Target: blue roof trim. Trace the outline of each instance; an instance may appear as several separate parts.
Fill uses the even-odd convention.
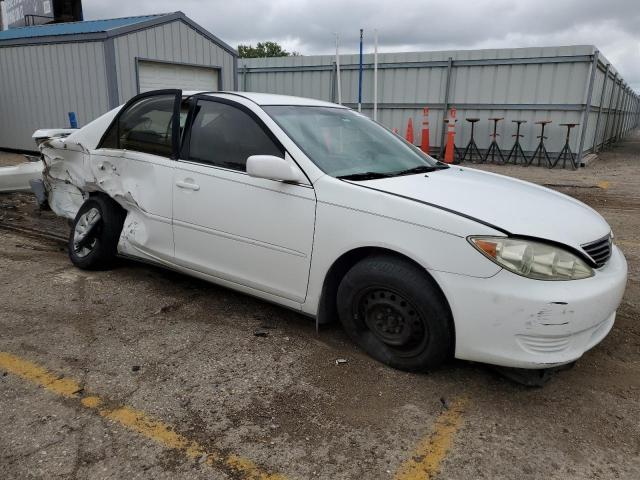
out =
[[[43,44],[53,44],[73,42],[100,41],[176,21],[181,21],[191,28],[211,41],[221,48],[237,58],[239,53],[232,47],[205,29],[189,18],[181,10],[177,12],[153,15],[81,22],[77,22],[26,27],[0,32],[0,48],[7,47]],[[15,32],[21,32],[19,37]]]
[[[110,19],[52,24],[24,27],[2,31],[0,31],[0,41],[5,40],[13,40],[30,38],[85,34],[92,33],[104,33],[118,28],[131,26],[165,16],[165,14],[153,15]]]

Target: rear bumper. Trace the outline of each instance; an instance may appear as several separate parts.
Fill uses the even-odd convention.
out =
[[[436,278],[446,295],[452,310],[456,332],[456,358],[510,367],[525,368],[546,368],[565,364],[576,360],[606,337],[614,324],[616,312],[624,292],[627,276],[626,260],[618,248],[614,246],[611,259],[589,279],[573,281],[541,281],[528,279],[503,270],[491,278],[481,279],[450,274],[436,273]]]
[[[14,166],[4,167],[0,168],[0,193],[21,192],[31,192],[30,181],[42,178],[43,165],[41,161],[36,162],[25,162]]]

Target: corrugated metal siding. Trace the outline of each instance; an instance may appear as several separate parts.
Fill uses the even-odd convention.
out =
[[[69,126],[68,112],[73,111],[77,113],[79,127],[84,125],[109,110],[108,85],[105,54],[106,43],[102,41],[73,42],[0,47],[0,148],[26,150],[36,150],[31,134],[38,128],[57,128]],[[234,89],[234,56],[180,20],[175,20],[158,26],[113,38],[115,54],[119,103],[124,103],[137,93],[136,68],[136,57],[164,61],[221,67],[223,89]]]
[[[600,64],[594,79],[592,105],[588,129],[585,136],[585,149],[600,148],[604,143],[616,141],[637,125],[638,117],[638,96],[628,88],[619,74],[606,58],[600,54]],[[606,65],[609,65],[609,71],[605,82]]]
[[[526,120],[521,129],[523,149],[532,152],[536,147],[540,128],[535,121],[552,120],[546,131],[548,151],[557,152],[563,147],[566,129],[560,123],[581,123],[588,91],[593,54],[597,50],[592,46],[555,47],[429,52],[383,53],[378,56],[380,67],[378,74],[378,120],[389,128],[397,128],[404,134],[409,117],[413,118],[416,142],[420,141],[420,127],[423,106],[430,106],[431,145],[439,145],[444,125],[444,102],[447,79],[447,62],[450,57],[454,62],[450,83],[449,105],[458,107],[456,134],[456,144],[463,148],[470,138],[470,124],[463,119],[475,117],[482,119],[476,124],[475,139],[482,150],[490,144],[491,117],[505,117],[498,125],[499,141],[503,150],[510,150],[515,132],[514,119]],[[334,56],[312,56],[257,59],[239,59],[239,87],[244,90],[294,95],[336,101]],[[355,108],[358,86],[358,55],[340,55],[343,103]],[[591,110],[583,148],[588,151],[593,145],[597,113],[607,60],[601,56],[602,64],[594,79]],[[367,53],[364,57],[365,70],[363,76],[363,113],[372,116],[373,86],[373,55]],[[574,152],[578,149],[582,125],[573,129],[570,144]],[[481,65],[488,60],[505,60],[504,64]],[[605,114],[601,113],[599,132],[604,132]],[[534,59],[543,57],[552,61],[536,64]],[[611,78],[607,86],[607,99],[613,86]],[[613,131],[613,112],[608,131]],[[439,62],[421,66],[414,63]],[[279,72],[278,67],[294,67]],[[611,77],[616,71],[611,67]],[[471,60],[481,64],[469,64]]]
[[[136,58],[182,63],[195,64],[205,66],[217,66],[222,68],[222,89],[233,90],[234,86],[234,79],[233,56],[203,36],[181,21],[176,21],[147,29],[115,38],[115,50],[120,104],[137,95]]]
[[[104,50],[102,42],[90,42],[86,43],[54,44],[8,47],[0,47],[0,148],[35,150],[35,144],[30,136],[37,128],[56,128],[69,126],[68,112],[73,111],[77,113],[79,125],[82,126],[108,110]]]

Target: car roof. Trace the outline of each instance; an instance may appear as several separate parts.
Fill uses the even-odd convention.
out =
[[[319,106],[338,108],[347,108],[334,103],[308,98],[285,95],[253,92],[241,92],[221,91],[219,92],[183,92],[184,95],[192,95],[202,93],[211,96],[239,96],[247,99],[261,106],[276,105]]]

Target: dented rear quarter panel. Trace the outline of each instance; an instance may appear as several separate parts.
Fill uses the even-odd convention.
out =
[[[57,137],[42,139],[44,135],[58,132],[42,130],[33,135],[38,141],[44,165],[43,178],[48,194],[49,203],[53,211],[58,215],[72,220],[87,197],[95,193],[104,193],[128,211],[119,244],[119,252],[161,262],[171,261],[173,256],[173,238],[171,230],[172,202],[172,181],[173,161],[166,158],[125,150],[97,149],[103,135],[121,108],[118,107],[64,138]]]
[[[88,166],[91,150],[97,146],[104,132],[120,109],[118,107],[86,125],[82,128],[74,131],[66,129],[39,130],[32,134],[42,155],[43,167],[42,178],[47,189],[49,204],[53,211],[58,215],[72,220],[89,192],[99,190],[95,186],[96,180]],[[73,132],[65,137],[58,136]]]

